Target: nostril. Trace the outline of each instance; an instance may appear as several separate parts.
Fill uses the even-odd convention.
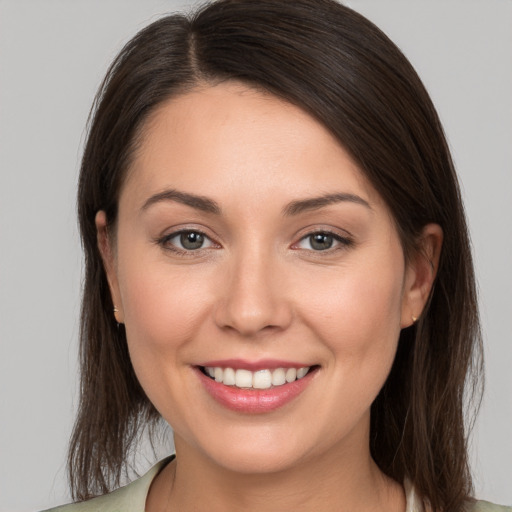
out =
[[[247,297],[239,300],[232,296],[228,301],[218,304],[214,315],[216,324],[223,330],[227,332],[231,331],[243,336],[248,337],[264,334],[270,334],[284,329],[288,327],[292,319],[291,311],[288,305],[285,301],[279,302],[269,297],[267,301],[261,301],[258,303],[254,300],[250,301]]]

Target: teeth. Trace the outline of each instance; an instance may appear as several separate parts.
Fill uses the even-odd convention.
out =
[[[215,367],[205,367],[205,373],[217,382],[230,386],[235,386],[241,388],[268,389],[274,386],[280,386],[302,378],[309,372],[310,367],[292,368],[278,368],[274,370],[264,369],[254,372],[244,369],[238,369]]]
[[[224,371],[222,382],[226,385],[235,385],[236,381],[236,377],[235,372],[232,368],[226,368]]]
[[[235,373],[235,386],[241,388],[245,388],[252,387],[253,375],[251,371],[246,370],[242,369],[238,369]]]
[[[297,371],[297,379],[301,379],[302,378],[307,374],[308,370],[308,368],[304,367],[303,368],[299,368]]]
[[[297,370],[294,368],[288,368],[286,371],[285,378],[288,383],[295,381],[297,376]]]
[[[285,374],[285,370],[282,368],[278,368],[272,372],[272,385],[277,386],[285,384],[286,380]]]
[[[272,383],[272,372],[269,370],[261,370],[254,373],[253,378],[253,387],[256,389],[267,389],[271,387]]]

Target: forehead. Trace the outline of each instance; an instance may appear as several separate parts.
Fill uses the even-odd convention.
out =
[[[283,194],[283,201],[313,193],[322,194],[331,192],[333,188],[342,188],[344,192],[363,194],[371,202],[379,200],[376,192],[350,156],[334,136],[320,123],[300,108],[275,96],[236,82],[230,82],[212,86],[205,86],[171,99],[159,106],[151,115],[143,127],[139,143],[122,194],[130,192],[131,199],[140,203],[148,194],[170,187],[197,193],[197,188],[203,195],[218,195],[221,189],[228,194],[241,196],[257,194],[262,198],[274,192],[278,184]]]

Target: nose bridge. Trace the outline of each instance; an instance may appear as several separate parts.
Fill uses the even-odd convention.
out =
[[[275,250],[262,242],[254,239],[249,243],[243,244],[234,251],[230,259],[227,281],[217,308],[216,317],[219,327],[233,329],[245,336],[252,336],[264,330],[285,328],[291,320],[291,309],[286,299],[280,262]]]

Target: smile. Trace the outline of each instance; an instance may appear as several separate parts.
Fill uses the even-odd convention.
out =
[[[233,386],[242,389],[269,389],[287,384],[303,378],[308,374],[310,367],[288,368],[264,369],[253,371],[246,369],[223,368],[218,366],[208,366],[202,368],[203,373],[218,382],[228,386]]]
[[[208,363],[203,366],[195,366],[195,371],[207,394],[220,405],[238,413],[249,414],[256,414],[269,413],[282,407],[298,398],[310,385],[320,371],[319,365],[303,366],[299,364],[281,363],[274,361],[266,364],[261,361],[257,363],[221,361]]]

